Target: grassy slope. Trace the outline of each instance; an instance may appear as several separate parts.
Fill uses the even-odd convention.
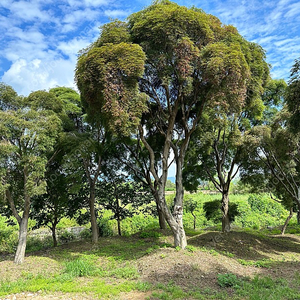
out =
[[[31,299],[45,299],[79,297],[79,299],[206,299],[300,299],[300,235],[271,236],[254,231],[244,230],[227,234],[211,231],[200,233],[194,232],[189,237],[189,245],[185,251],[171,248],[172,238],[169,232],[160,233],[160,238],[152,231],[142,235],[146,238],[141,239],[139,234],[129,237],[117,237],[101,238],[98,245],[94,246],[86,241],[75,242],[63,245],[55,249],[50,248],[42,251],[28,254],[24,264],[20,266],[13,265],[11,256],[0,256],[0,298],[9,295],[19,293],[31,293]]]

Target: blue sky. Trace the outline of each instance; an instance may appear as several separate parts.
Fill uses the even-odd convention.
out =
[[[12,86],[19,94],[27,95],[32,91],[42,89],[48,89],[55,86],[65,86],[74,87],[74,70],[76,63],[78,51],[87,46],[96,39],[99,34],[99,26],[109,21],[109,18],[125,19],[129,14],[140,10],[151,3],[151,1],[130,0],[35,0],[20,1],[8,0],[0,0],[0,80]],[[225,24],[231,24],[237,27],[240,33],[248,40],[259,43],[267,52],[267,60],[272,66],[272,77],[288,79],[291,66],[296,58],[300,57],[300,0],[282,0],[278,1],[270,0],[213,0],[191,1],[173,1],[181,5],[190,6],[194,5],[216,16]]]

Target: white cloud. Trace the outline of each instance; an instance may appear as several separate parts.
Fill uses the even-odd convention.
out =
[[[107,16],[111,18],[122,18],[127,17],[130,13],[128,11],[122,10],[106,10],[105,9],[104,14]]]
[[[38,59],[35,59],[31,61],[27,61],[24,59],[20,59],[13,63],[10,69],[4,73],[2,80],[6,83],[14,87],[14,88],[18,93],[26,96],[31,92],[36,90],[47,89],[57,86],[57,85],[62,86],[75,87],[73,76],[69,74],[74,74],[75,60],[66,60],[62,59],[50,61],[42,61]]]
[[[300,14],[300,2],[292,4],[288,7],[288,11],[285,15],[286,18],[291,18],[295,17],[295,16]]]
[[[48,11],[44,11],[40,8],[40,4],[38,2],[34,1],[14,1],[10,3],[7,0],[4,6],[6,8],[10,10],[10,11],[14,16],[14,17],[24,21],[33,21],[38,19],[39,20],[44,22],[53,21],[53,16],[50,15]]]
[[[61,50],[63,54],[68,56],[71,57],[76,56],[79,51],[80,50],[86,47],[90,44],[90,41],[83,39],[79,39],[75,38],[75,39],[65,42],[61,42],[57,47],[57,49]]]

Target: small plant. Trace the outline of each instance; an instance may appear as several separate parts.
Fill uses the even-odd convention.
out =
[[[239,280],[236,275],[231,273],[227,273],[223,274],[218,274],[217,279],[217,283],[218,281],[219,286],[224,287],[236,287],[234,288],[240,287],[242,282],[241,282],[240,278]]]
[[[182,250],[182,248],[178,246],[176,246],[175,249],[178,253],[180,250]]]
[[[186,250],[189,252],[195,252],[197,250],[196,247],[189,245],[187,245],[185,249]]]

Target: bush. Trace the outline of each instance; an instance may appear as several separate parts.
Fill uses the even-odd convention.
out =
[[[6,222],[8,220],[4,217],[0,216],[0,252],[6,252],[11,253],[15,251],[17,246],[18,238],[17,229],[18,231],[17,226],[8,226]]]
[[[26,251],[31,252],[38,251],[47,248],[51,248],[53,245],[53,240],[51,236],[47,236],[43,238],[32,236],[28,236],[27,241],[26,247]]]
[[[121,222],[121,226],[122,234],[126,236],[128,236],[136,233],[146,229],[150,229],[157,228],[159,227],[158,220],[158,219],[150,215],[138,214],[140,215],[135,215],[131,218],[127,218],[125,219]]]
[[[227,273],[223,274],[218,274],[217,279],[217,283],[218,281],[219,286],[224,287],[240,287],[242,283],[243,282],[239,279],[238,279],[236,275],[231,273]]]
[[[90,239],[92,236],[91,230],[87,228],[85,229],[82,231],[81,231],[79,235],[81,239]]]
[[[75,235],[70,232],[66,230],[64,231],[63,232],[59,234],[59,238],[58,239],[62,244],[67,243],[75,239]]]
[[[221,200],[217,199],[214,200],[209,202],[204,203],[203,208],[207,220],[213,220],[215,224],[216,223],[220,222],[222,218],[221,204]],[[239,215],[238,205],[235,203],[230,202],[229,205],[229,211],[228,213],[230,221],[232,222],[236,219],[234,218]]]
[[[100,218],[102,219],[98,219],[99,234],[101,237],[105,237],[112,236],[113,234],[113,230],[111,224],[112,221],[108,218]]]

